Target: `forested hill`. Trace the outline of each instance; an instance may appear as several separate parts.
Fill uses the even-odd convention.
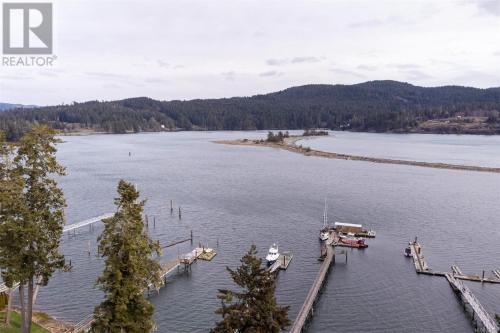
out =
[[[33,123],[45,123],[67,132],[87,130],[114,133],[169,130],[233,130],[322,128],[370,131],[500,134],[500,88],[481,89],[453,86],[426,88],[393,81],[373,81],[354,85],[309,85],[290,88],[279,92],[262,95],[217,99],[202,99],[186,101],[159,101],[144,97],[106,102],[93,101],[32,109],[19,109],[0,113],[0,129],[4,130],[10,140],[15,140]]]

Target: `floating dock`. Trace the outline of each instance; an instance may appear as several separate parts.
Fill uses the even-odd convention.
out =
[[[435,271],[430,268],[425,260],[423,252],[423,248],[421,244],[416,241],[410,243],[411,254],[412,256],[416,271],[418,274],[422,274],[445,277],[448,272]],[[493,270],[494,276],[489,277],[484,275],[484,270],[482,275],[476,275],[464,274],[460,268],[456,264],[451,266],[452,273],[455,279],[477,282],[500,284],[500,277],[494,272],[500,273],[500,272]]]
[[[463,282],[456,278],[450,273],[446,273],[445,275],[452,288],[455,292],[460,298],[465,305],[469,305],[472,311],[472,321],[476,323],[476,330],[483,328],[485,332],[490,333],[497,333],[499,329],[495,321],[489,314],[482,306],[474,295],[470,290]]]
[[[328,243],[325,248],[326,253],[322,258],[322,262],[318,273],[295,320],[292,327],[290,331],[292,333],[302,333],[309,319],[313,314],[313,307],[318,297],[320,291],[328,274],[331,264],[334,260],[335,255],[334,248]]]
[[[282,254],[280,254],[278,260],[276,260],[270,267],[269,265],[268,271],[272,273],[278,272],[280,270],[286,270],[288,267],[290,263],[293,258],[293,254],[289,252],[285,252]]]

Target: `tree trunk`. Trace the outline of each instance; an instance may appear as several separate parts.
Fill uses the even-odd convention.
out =
[[[42,277],[41,276],[37,279],[36,283],[33,299],[33,303],[32,301],[33,306],[35,305],[37,297],[39,291],[40,285],[42,281]]]
[[[21,284],[19,286],[19,291],[21,310],[21,332],[24,333],[29,333],[29,331],[27,331],[26,322],[26,318],[25,313],[26,315],[24,291],[24,286],[25,285]]]
[[[26,318],[27,324],[27,333],[31,332],[32,318],[33,301],[34,293],[34,279],[35,278],[31,277],[28,282],[28,295],[27,314]]]
[[[9,288],[8,295],[8,301],[5,318],[5,323],[8,328],[10,325],[11,316],[12,306],[12,302],[13,292],[12,288]]]

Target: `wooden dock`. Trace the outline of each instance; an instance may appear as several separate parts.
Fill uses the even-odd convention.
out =
[[[425,260],[423,253],[423,249],[421,245],[417,242],[412,242],[410,246],[411,252],[411,253],[417,273],[426,272],[430,271],[430,270],[426,261]]]
[[[7,293],[9,292],[9,288],[4,284],[6,283],[1,283],[0,286],[0,293]],[[11,289],[10,287],[11,291],[12,291],[16,290],[19,286],[19,283],[15,283]]]
[[[282,254],[280,254],[279,258],[272,265],[268,267],[268,272],[273,273],[277,272],[280,270],[286,270],[288,267],[290,263],[293,258],[293,254],[289,252],[285,252]]]
[[[476,329],[478,329],[478,323],[481,325],[485,332],[490,333],[497,333],[499,329],[495,321],[483,307],[474,295],[470,290],[465,284],[450,273],[446,273],[446,278],[450,284],[453,290],[457,293],[464,304],[470,306],[472,310],[472,321],[476,323]]]
[[[435,271],[430,268],[425,260],[424,254],[422,245],[415,241],[410,243],[410,247],[412,256],[416,271],[419,274],[421,274],[445,277],[448,272]],[[452,273],[455,279],[477,282],[500,284],[500,276],[495,273],[495,269],[493,272],[495,276],[490,277],[482,275],[476,275],[464,274],[460,268],[456,264],[451,266]]]
[[[320,290],[323,285],[332,262],[334,259],[334,248],[328,244],[325,248],[326,248],[326,254],[323,258],[319,271],[296,318],[290,331],[292,333],[300,333],[304,330],[307,323],[309,319],[313,314],[313,307],[318,297]]]
[[[63,227],[63,233],[66,232],[78,229],[79,228],[96,223],[103,220],[104,219],[109,218],[114,216],[114,213],[107,213],[99,216],[95,217],[76,223],[67,225]]]
[[[184,269],[187,270],[193,262],[194,263],[203,253],[215,251],[208,248],[196,248],[191,251],[175,259],[161,265],[161,270],[160,277],[163,282],[162,286],[166,284],[166,279],[167,275],[174,271],[174,270],[184,264]],[[94,321],[94,315],[90,314],[81,321],[75,325],[73,329],[67,331],[64,333],[74,333],[87,332],[90,330],[91,326]],[[145,291],[149,293],[154,287],[151,283]]]

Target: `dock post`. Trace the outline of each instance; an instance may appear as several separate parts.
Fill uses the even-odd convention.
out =
[[[192,243],[193,245],[193,232],[191,229],[190,234],[191,245]]]
[[[181,213],[181,208],[179,205],[179,214],[178,212],[179,216],[179,220],[180,219],[182,218]]]
[[[173,213],[173,200],[170,200],[170,207],[171,205],[170,210],[172,216]]]
[[[482,278],[481,282],[485,281],[484,280],[485,272],[483,269],[482,274]]]
[[[145,221],[147,227],[148,225],[148,217],[149,216],[145,215]]]
[[[90,240],[88,242],[88,255],[90,258],[91,254],[90,241]]]
[[[153,216],[153,222],[154,224],[153,225],[155,229],[155,216]]]

